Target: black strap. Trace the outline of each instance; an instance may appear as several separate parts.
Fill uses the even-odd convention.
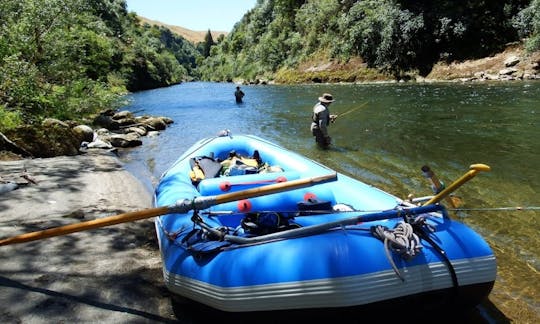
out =
[[[457,290],[459,286],[457,275],[453,266],[446,253],[426,232],[423,227],[418,226],[414,226],[415,232],[417,232],[420,237],[432,245],[435,249],[442,257],[449,270],[452,280],[455,294],[457,294]]]

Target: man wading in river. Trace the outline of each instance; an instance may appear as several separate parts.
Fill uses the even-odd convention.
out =
[[[243,98],[245,95],[243,91],[241,90],[239,86],[237,86],[234,95],[235,95],[236,103],[241,103],[243,102]]]
[[[312,117],[311,130],[312,134],[315,138],[316,143],[323,148],[328,148],[331,143],[331,138],[328,134],[327,128],[331,122],[333,123],[337,117],[337,115],[332,115],[328,109],[330,105],[334,100],[332,94],[325,93],[320,97],[318,98],[319,102],[313,107],[313,113]]]

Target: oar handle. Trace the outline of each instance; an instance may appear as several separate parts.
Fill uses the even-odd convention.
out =
[[[470,170],[457,180],[449,186],[440,192],[425,203],[424,202],[424,206],[427,205],[436,203],[440,201],[458,188],[466,182],[474,177],[478,172],[483,171],[490,171],[490,166],[483,164],[474,164],[470,166]]]

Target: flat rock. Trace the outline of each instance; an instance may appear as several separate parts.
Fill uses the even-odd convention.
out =
[[[175,320],[170,300],[170,294],[162,283],[161,261],[157,245],[153,218],[29,242],[0,247],[0,323],[144,323],[171,322]],[[37,184],[30,184],[0,195],[0,239],[29,232],[152,207],[152,196],[147,188],[122,167],[121,163],[112,154],[98,153],[89,153],[84,155],[12,161],[0,161],[0,177],[9,178],[25,170],[37,180]]]

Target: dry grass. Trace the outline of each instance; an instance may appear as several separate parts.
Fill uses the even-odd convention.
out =
[[[522,71],[530,73],[534,73],[534,69],[533,64],[540,62],[540,51],[530,54],[526,53],[522,46],[517,44],[514,44],[509,46],[502,52],[489,57],[473,60],[468,60],[461,62],[454,62],[450,64],[440,63],[436,64],[426,79],[443,80],[450,80],[464,78],[469,78],[473,77],[475,73],[483,72],[489,74],[497,75],[499,71],[505,68],[505,60],[512,56],[520,57],[520,62],[514,66],[516,68]]]
[[[295,69],[283,69],[276,74],[275,81],[279,83],[329,82],[349,82],[390,81],[394,78],[387,74],[381,73],[375,69],[368,68],[361,58],[352,58],[347,62],[339,62],[326,59],[325,53],[319,53],[312,56],[312,58],[303,62]],[[491,75],[496,78],[501,70],[506,68],[505,61],[512,56],[519,57],[519,62],[512,67],[520,71],[515,75],[539,75],[538,67],[540,63],[540,51],[527,54],[520,43],[511,44],[502,52],[489,57],[479,59],[448,63],[440,62],[435,65],[425,79],[441,81],[465,79],[473,79],[477,73]],[[408,75],[413,79],[417,78],[416,71],[411,71]]]
[[[150,25],[162,26],[167,28],[174,33],[183,37],[187,40],[193,43],[198,43],[203,42],[208,30],[202,31],[194,31],[178,26],[170,25],[157,21],[148,19],[144,17],[138,16],[142,24],[147,23]],[[228,32],[220,31],[210,31],[214,40],[214,41],[222,34],[227,37]]]

